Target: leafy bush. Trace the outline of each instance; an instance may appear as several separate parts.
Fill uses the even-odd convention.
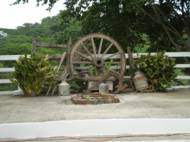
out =
[[[17,61],[15,65],[15,73],[14,71],[13,76],[15,79],[14,81],[18,84],[23,91],[25,96],[35,96],[40,95],[40,94],[43,90],[46,87],[51,84],[53,80],[54,82],[54,78],[56,74],[55,69],[49,64],[47,56],[43,56],[34,54],[30,56],[32,57],[26,56],[28,55],[22,56],[17,60]]]
[[[69,80],[68,82],[70,86],[71,92],[72,93],[78,93],[82,92],[82,91],[87,89],[86,86],[87,86],[86,82],[85,82],[81,80],[73,79],[75,80]]]
[[[89,75],[92,76],[97,76],[103,73],[104,73],[109,72],[112,66],[113,60],[111,60],[109,61],[104,63],[103,67],[102,68],[103,72],[102,71],[100,72],[97,67],[93,65],[89,65],[88,68],[89,66]]]
[[[172,82],[174,81],[176,77],[176,73],[174,68],[175,64],[175,60],[170,58],[167,56],[162,52],[160,53],[155,54],[157,55],[151,56],[150,54],[146,55],[142,55],[137,61],[137,68],[145,74],[147,78],[151,89],[155,90],[156,91],[165,91],[166,89],[166,88],[170,87]]]

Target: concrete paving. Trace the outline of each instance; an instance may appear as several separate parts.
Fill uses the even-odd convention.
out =
[[[17,132],[30,129],[21,129],[20,124],[25,126],[33,122],[38,122],[34,124],[37,124],[40,122],[49,123],[60,120],[65,122],[66,121],[90,121],[92,119],[96,119],[105,122],[99,126],[104,126],[104,124],[107,123],[112,124],[112,123],[105,119],[110,119],[112,120],[116,117],[116,120],[134,118],[133,121],[137,118],[150,118],[147,120],[151,120],[153,118],[165,118],[165,120],[171,118],[190,118],[190,89],[185,90],[181,90],[164,93],[134,93],[122,94],[118,95],[122,103],[116,104],[90,105],[76,105],[72,104],[69,97],[60,96],[44,97],[32,97],[10,96],[0,96],[0,123],[1,128],[0,133],[2,137],[3,132],[13,132],[13,130],[17,131]],[[109,135],[109,136],[102,135],[99,137],[91,137],[70,137],[63,137],[63,135],[53,135],[57,137],[46,138],[48,137],[34,139],[24,140],[7,139],[6,141],[17,142],[51,142],[111,142],[124,142],[133,141],[140,142],[144,141],[153,142],[166,142],[164,141],[170,142],[169,140],[173,140],[172,142],[186,142],[190,141],[190,133],[182,134],[181,131],[186,129],[186,132],[190,132],[189,127],[190,122],[183,123],[185,124],[180,123],[180,134],[174,134],[175,130],[177,130],[172,127],[168,127],[173,134],[165,135],[125,135],[128,131],[121,130],[124,132],[113,136]],[[164,122],[159,123],[155,122],[150,124],[143,123],[138,124],[143,128],[151,128],[148,126],[153,126],[153,128],[156,123],[159,127],[163,127]],[[138,127],[129,126],[123,127],[128,124],[119,123],[121,124],[111,125],[110,126],[115,126],[119,129],[123,129],[127,128],[134,129]],[[79,127],[82,123],[77,123],[75,127]],[[96,126],[92,126],[92,130],[96,130]],[[55,129],[48,128],[47,130],[56,131]],[[102,131],[98,130],[93,132],[99,132],[100,135]],[[112,129],[110,128],[109,130],[116,130],[115,127]],[[15,124],[20,127],[12,127],[13,125],[16,126]],[[95,123],[88,123],[88,124],[95,125]],[[87,132],[91,132],[89,128]],[[142,124],[147,125],[142,127]],[[69,129],[69,126],[64,128]],[[37,129],[40,127],[33,127]],[[100,120],[104,119],[106,121]],[[24,136],[27,138],[27,135]],[[62,127],[60,130],[62,131]],[[119,134],[123,134],[122,136]],[[26,133],[28,132],[24,131]]]
[[[0,124],[0,140],[13,139],[29,139],[54,137],[77,138],[84,137],[82,138],[89,137],[106,137],[129,136],[142,135],[146,136],[157,135],[183,135],[190,134],[190,119],[164,119],[140,118],[138,119],[107,119],[75,120],[53,121],[44,122],[16,123],[8,123]]]
[[[161,140],[157,140],[153,138],[154,139],[143,140],[144,136],[143,138],[139,138],[138,136],[138,138],[128,139],[128,137],[124,138],[120,139],[122,140],[117,139],[119,138],[113,139],[110,141],[106,141],[106,140],[101,138],[91,139],[86,139],[88,138],[83,139],[79,138],[81,139],[54,139],[56,140],[51,139],[51,140],[46,139],[44,140],[43,138],[43,142],[186,142],[190,142],[190,140],[175,140],[177,139],[173,140],[167,140],[169,139]],[[42,141],[35,140],[33,141],[18,141],[21,142],[42,142]],[[110,139],[112,138],[107,138]]]
[[[144,136],[146,135],[132,136],[118,136],[100,137],[62,137],[46,138],[28,139],[23,140],[19,140],[11,139],[2,141],[5,142],[190,142],[190,135],[188,134],[178,134],[174,135],[152,135]]]
[[[190,118],[190,90],[181,90],[165,93],[136,93],[122,94],[118,95],[122,103],[114,104],[90,105],[75,105],[70,102],[70,97],[59,96],[49,97],[32,97],[10,96],[0,96],[0,123],[23,122],[35,122],[44,121],[67,120],[90,119],[99,119],[122,118]]]

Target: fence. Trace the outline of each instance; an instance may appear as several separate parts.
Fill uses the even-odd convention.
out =
[[[190,60],[190,52],[166,52],[165,54],[170,57],[173,58],[177,58],[175,59],[182,58],[189,58]],[[15,62],[19,57],[21,55],[0,55],[0,62],[7,61]],[[190,63],[177,63],[175,67],[175,68],[184,69],[190,69]],[[0,73],[7,73],[14,72],[14,67],[4,67],[0,68]],[[190,75],[186,74],[187,75],[181,75],[177,76],[177,79],[182,80],[186,80],[190,81]],[[1,91],[0,89],[0,95],[4,95],[13,94],[18,91],[20,90],[10,91]],[[0,79],[0,85],[3,84],[10,84],[12,83],[10,79]],[[148,53],[137,53],[139,54],[134,53],[133,56],[134,58],[138,58],[139,56],[140,55],[144,55]],[[190,85],[185,85],[187,86],[174,86],[171,88],[189,88],[190,86]],[[128,54],[125,54],[127,60],[128,57]],[[156,53],[151,53],[151,55],[153,55]],[[130,66],[126,66],[127,69]]]

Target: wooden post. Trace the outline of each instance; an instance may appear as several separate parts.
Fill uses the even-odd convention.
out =
[[[32,40],[32,53],[33,55],[36,51],[37,43],[37,41],[34,37]]]
[[[127,49],[129,62],[130,66],[129,72],[130,70],[130,77],[131,75],[130,80],[130,85],[134,90],[133,78],[135,70],[136,69],[134,61],[132,51],[131,53],[131,49],[129,46]]]
[[[67,49],[67,54],[66,58],[67,58],[66,64],[67,74],[68,72],[71,76],[70,63],[70,56],[71,50],[72,46],[71,48],[72,44],[72,40],[70,37],[67,45],[68,46]]]
[[[60,78],[61,81],[65,81],[69,78],[68,77],[70,78],[71,73],[70,68],[70,54],[71,50],[72,42],[71,38],[70,38],[67,44],[67,49],[65,57],[66,59],[66,66],[65,64],[64,68],[65,66],[64,71],[61,75]]]
[[[135,65],[132,52],[131,53],[131,48],[129,46],[127,49],[129,61],[130,67],[130,71],[133,72],[135,71]]]

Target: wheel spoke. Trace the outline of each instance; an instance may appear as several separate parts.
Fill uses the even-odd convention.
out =
[[[122,63],[118,62],[112,62],[112,64],[116,65],[120,65]]]
[[[85,45],[82,43],[81,42],[82,47],[91,58],[93,59],[92,55]]]
[[[106,55],[108,56],[105,56],[104,60],[106,60],[110,58],[114,58],[112,57],[116,56],[120,54],[118,51],[117,53]]]
[[[106,49],[103,54],[107,54],[107,53],[110,49],[112,47],[113,43],[110,43],[110,44]]]
[[[105,55],[106,53],[107,55],[107,53],[110,49],[112,47],[113,43],[110,43],[110,44],[103,53],[102,55],[102,59]]]
[[[96,46],[94,40],[94,38],[91,38],[92,45],[94,54],[96,57]]]
[[[122,62],[114,62],[108,63],[110,62],[104,62],[106,63],[104,64],[109,63],[109,67],[110,65],[109,70],[110,71],[114,70],[113,71],[113,72],[117,72],[115,71],[120,70],[120,67],[119,67],[121,63]]]
[[[116,70],[111,69],[110,71],[114,76],[118,78],[120,75],[121,74],[115,71]]]
[[[75,61],[71,63],[75,64],[91,64],[91,62],[89,61]]]
[[[99,54],[100,54],[102,49],[103,39],[102,37],[99,45],[98,55]]]
[[[84,58],[89,59],[87,60],[91,61],[91,58],[90,58],[84,54],[78,51],[75,51],[77,54]]]
[[[97,78],[96,82],[100,80],[95,76],[97,75],[91,74],[92,67],[96,69],[97,69],[98,76],[101,78],[104,78],[104,80],[112,79],[117,80],[121,83],[125,70],[125,61],[126,63],[125,57],[123,51],[118,43],[111,38],[111,37],[96,33],[95,34],[91,34],[84,37],[79,40],[72,48],[70,58],[70,67],[71,73],[73,78],[78,78],[89,81],[95,78]],[[104,75],[109,77],[104,77]]]

